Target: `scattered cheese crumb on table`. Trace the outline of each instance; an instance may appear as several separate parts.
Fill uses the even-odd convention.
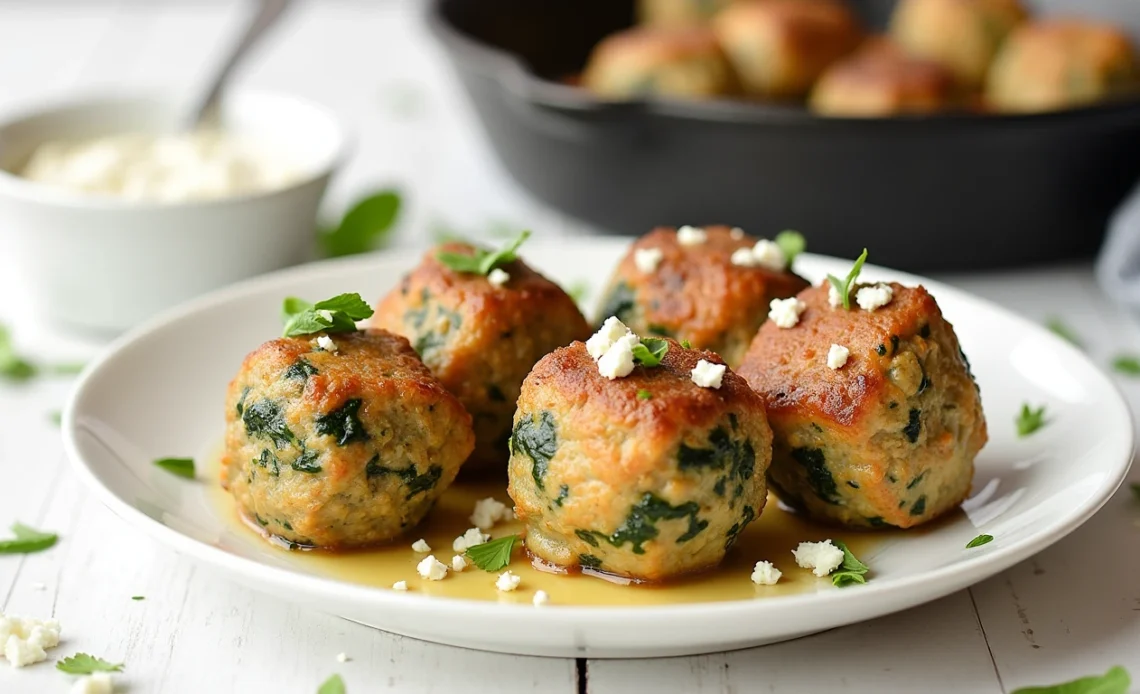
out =
[[[782,572],[769,561],[758,561],[755,565],[751,577],[752,582],[759,585],[775,585],[782,576]]]
[[[43,620],[9,617],[0,612],[0,655],[7,659],[12,667],[22,667],[46,660],[48,649],[58,646],[60,637],[60,624],[54,619]]]
[[[76,680],[70,691],[73,694],[113,694],[114,686],[110,673],[97,672],[80,678]]]
[[[417,571],[421,577],[434,581],[439,581],[446,577],[448,573],[448,567],[436,559],[434,555],[429,555],[420,562],[417,566]]]
[[[516,590],[521,582],[521,577],[518,576],[509,571],[507,571],[499,575],[499,576],[495,583],[496,587],[499,591],[508,592]]]
[[[799,567],[812,569],[814,574],[820,578],[828,575],[842,564],[844,556],[843,552],[828,539],[821,542],[801,542],[796,550],[791,550]]]
[[[717,389],[721,388],[723,377],[726,371],[726,366],[721,364],[716,364],[701,358],[691,372],[691,380],[700,387]]]
[[[841,368],[847,363],[849,356],[849,349],[844,346],[836,344],[832,344],[828,352],[827,359],[827,364],[829,368],[837,370]]]
[[[337,654],[336,659],[339,663],[346,663],[349,659],[346,653],[341,653]]]

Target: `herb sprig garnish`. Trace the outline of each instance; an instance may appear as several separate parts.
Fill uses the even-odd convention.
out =
[[[1119,355],[1112,360],[1112,368],[1119,373],[1131,376],[1140,376],[1140,357],[1129,355]]]
[[[14,536],[13,539],[0,540],[0,554],[28,554],[43,551],[53,546],[57,542],[58,538],[57,534],[38,531],[16,521],[11,527],[11,531]]]
[[[287,297],[283,302],[284,337],[292,337],[322,332],[329,333],[344,333],[357,331],[356,322],[370,318],[374,312],[358,293],[347,293],[313,304],[295,297]]]
[[[154,465],[165,470],[171,474],[188,479],[194,479],[195,475],[195,461],[191,458],[175,458],[162,458],[154,461]]]
[[[343,680],[339,674],[334,674],[321,684],[318,690],[317,694],[346,694],[346,687]]]
[[[1083,347],[1082,343],[1080,339],[1072,328],[1063,322],[1060,318],[1054,316],[1046,319],[1044,324],[1047,329],[1071,344],[1079,348]]]
[[[358,201],[347,211],[338,226],[319,230],[318,239],[325,255],[329,257],[336,257],[362,253],[375,249],[393,227],[401,207],[401,196],[396,190],[384,190],[369,195]]]
[[[834,540],[833,544],[843,551],[844,558],[840,567],[831,574],[832,583],[839,588],[857,583],[861,584],[866,583],[866,575],[870,568],[858,559],[842,541]]]
[[[653,397],[651,392],[644,389],[638,390],[636,395],[637,399],[642,400],[649,400]]]
[[[467,548],[466,555],[482,570],[492,572],[501,570],[509,564],[514,547],[519,538],[515,535],[508,535],[488,542]]]
[[[1107,671],[1103,676],[1090,676],[1055,685],[1025,687],[1014,690],[1011,694],[1127,694],[1131,685],[1131,679],[1127,671],[1123,667],[1115,666]]]
[[[981,534],[971,540],[966,544],[966,548],[975,548],[989,543],[993,541],[994,537],[988,534]]]
[[[56,662],[56,669],[62,672],[75,675],[90,675],[97,672],[121,672],[124,666],[120,663],[113,663],[85,653],[78,653]]]
[[[828,274],[827,278],[831,285],[839,294],[842,298],[842,304],[845,310],[850,310],[851,306],[850,299],[850,291],[853,284],[857,278],[868,256],[868,250],[865,248],[862,253],[856,260],[851,270],[843,281],[833,275]]]
[[[15,351],[9,332],[4,326],[0,325],[0,379],[16,382],[26,381],[34,377],[38,370],[35,365],[19,356]]]
[[[1046,423],[1045,414],[1045,405],[1033,409],[1028,403],[1023,403],[1021,410],[1015,420],[1016,428],[1018,437],[1023,438],[1030,435],[1043,427]]]
[[[457,272],[486,275],[497,267],[510,263],[517,259],[517,252],[519,248],[531,235],[530,230],[524,230],[518,236],[498,250],[492,251],[480,248],[475,248],[472,254],[468,254],[445,251],[436,252],[436,259],[445,266]]]
[[[633,346],[632,350],[634,362],[643,366],[650,367],[655,367],[659,365],[667,352],[669,347],[668,343],[665,339],[647,337],[642,339],[639,344]]]
[[[793,230],[785,230],[776,235],[774,242],[780,249],[784,256],[787,266],[791,266],[795,258],[806,250],[806,240],[804,236],[798,232]]]

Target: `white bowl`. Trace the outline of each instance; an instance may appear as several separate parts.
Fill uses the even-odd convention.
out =
[[[323,107],[291,96],[240,91],[226,96],[219,113],[222,129],[241,135],[256,135],[283,148],[282,156],[302,172],[292,185],[255,194],[181,203],[142,202],[87,194],[24,179],[16,174],[39,144],[51,140],[67,140],[130,132],[149,133],[174,131],[185,113],[176,100],[155,96],[84,100],[16,117],[0,125],[0,240],[13,270],[21,273],[37,314],[66,327],[120,332],[163,309],[229,283],[309,260],[315,247],[315,223],[318,207],[330,177],[346,153],[347,136],[335,117]]]

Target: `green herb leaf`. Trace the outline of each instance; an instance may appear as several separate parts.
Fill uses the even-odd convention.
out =
[[[37,373],[37,368],[30,362],[22,358],[15,353],[8,330],[0,324],[0,380],[5,380],[13,382],[22,382],[32,379]]]
[[[1044,324],[1046,328],[1059,337],[1079,348],[1083,347],[1082,343],[1075,331],[1068,326],[1059,318],[1054,316],[1046,319]]]
[[[666,340],[658,338],[643,338],[641,342],[632,348],[633,358],[635,362],[647,367],[654,367],[659,365],[668,350],[669,346]]]
[[[17,522],[10,527],[15,539],[0,540],[0,554],[28,554],[42,551],[51,547],[57,542],[58,538],[57,534],[41,532]]]
[[[776,235],[774,242],[781,250],[789,267],[797,256],[806,250],[806,241],[803,235],[796,231],[790,230],[785,230]]]
[[[295,297],[287,297],[283,303],[282,314],[285,325],[283,334],[286,338],[323,332],[328,333],[345,333],[357,331],[356,322],[373,316],[373,310],[356,292],[337,296],[315,304],[311,304]]]
[[[346,687],[340,675],[336,674],[327,679],[319,688],[317,694],[346,694]]]
[[[1044,686],[1025,687],[1014,690],[1011,694],[1127,694],[1131,684],[1131,679],[1127,671],[1119,666],[1111,668],[1104,676],[1091,676],[1056,685]]]
[[[845,543],[837,540],[832,540],[835,546],[842,550],[844,557],[843,561],[839,568],[831,574],[833,584],[838,587],[842,587],[858,583],[861,584],[866,583],[866,575],[870,568],[858,559],[849,549]]]
[[[685,349],[692,349],[692,346],[690,341],[686,339],[680,342],[681,346]]]
[[[649,400],[653,397],[651,392],[645,389],[641,389],[637,391],[636,397],[641,400]]]
[[[491,572],[498,571],[510,564],[513,549],[519,538],[515,535],[508,535],[488,542],[470,547],[466,550],[466,554],[480,569]]]
[[[393,227],[401,208],[401,195],[393,190],[385,190],[370,195],[356,202],[346,213],[337,227],[320,234],[319,239],[326,256],[337,257],[367,252],[377,248],[382,240]]]
[[[154,461],[154,465],[165,470],[170,473],[177,476],[189,479],[194,479],[195,475],[195,464],[193,458],[162,458]]]
[[[62,412],[58,410],[54,410],[48,413],[49,420],[57,427],[61,425],[62,417]]]
[[[1112,362],[1112,368],[1116,371],[1123,374],[1131,376],[1140,376],[1140,357],[1129,355],[1118,355]]]
[[[97,657],[82,653],[78,653],[73,656],[62,659],[56,663],[56,669],[69,674],[78,675],[88,675],[98,672],[121,672],[124,666],[120,663],[112,663]]]
[[[136,596],[132,596],[131,599],[133,601],[141,601],[145,600],[145,596],[137,595]]]
[[[487,275],[492,269],[511,262],[517,259],[517,250],[531,235],[530,230],[524,230],[514,239],[497,251],[489,251],[485,249],[475,248],[473,254],[467,254],[441,251],[436,254],[437,261],[457,272]]]
[[[864,249],[862,253],[856,260],[853,267],[844,280],[840,280],[833,275],[828,274],[827,279],[840,295],[842,298],[844,309],[850,310],[850,289],[860,273],[868,255],[867,249]]]
[[[347,293],[316,303],[312,308],[318,310],[325,310],[343,314],[354,321],[359,321],[367,319],[373,315],[374,311],[361,297],[358,293]]]
[[[1017,432],[1018,436],[1023,438],[1035,432],[1044,426],[1045,422],[1045,406],[1041,406],[1035,409],[1030,407],[1028,403],[1024,403],[1017,418],[1015,420]]]
[[[980,534],[967,543],[966,548],[975,548],[989,543],[993,541],[994,537],[988,534]]]
[[[1140,483],[1131,483],[1130,486],[1132,492],[1135,498],[1140,502]]]

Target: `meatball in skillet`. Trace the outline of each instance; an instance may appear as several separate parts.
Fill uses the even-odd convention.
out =
[[[909,55],[895,46],[881,41],[870,42],[854,54],[831,66],[822,76],[813,89],[810,101],[811,109],[820,115],[854,117],[876,117],[937,112],[955,106],[956,88],[953,75],[938,63]]]
[[[630,99],[656,95],[679,98],[702,98],[733,94],[738,91],[735,77],[721,48],[712,32],[708,28],[690,27],[672,29],[650,28],[633,28],[606,37],[593,49],[582,77],[582,85],[599,96],[610,99]]]
[[[719,11],[735,0],[637,0],[637,16],[639,23],[646,26],[663,27],[677,27],[699,25],[707,21]]]
[[[475,444],[470,417],[458,400],[431,375],[405,339],[382,330],[274,339],[249,354],[228,389],[226,414],[227,424],[222,468],[223,486],[234,495],[243,513],[269,533],[294,543],[327,548],[348,548],[387,542],[418,523],[454,478]]]
[[[664,336],[688,342],[693,348],[716,351],[731,368],[740,363],[752,338],[767,316],[772,299],[789,297],[808,286],[807,282],[787,269],[789,260],[777,244],[748,236],[739,230],[721,226],[703,227],[659,228],[636,240],[619,264],[609,281],[599,318],[617,316],[637,334]]]
[[[936,302],[924,288],[889,284],[860,286],[852,290],[850,311],[843,308],[837,292],[827,286],[813,287],[799,294],[799,321],[784,329],[771,322],[761,327],[739,371],[764,400],[774,435],[773,461],[768,480],[781,499],[816,518],[852,527],[911,527],[933,519],[958,506],[970,490],[975,457],[988,438],[980,396],[952,327],[942,316]]]

